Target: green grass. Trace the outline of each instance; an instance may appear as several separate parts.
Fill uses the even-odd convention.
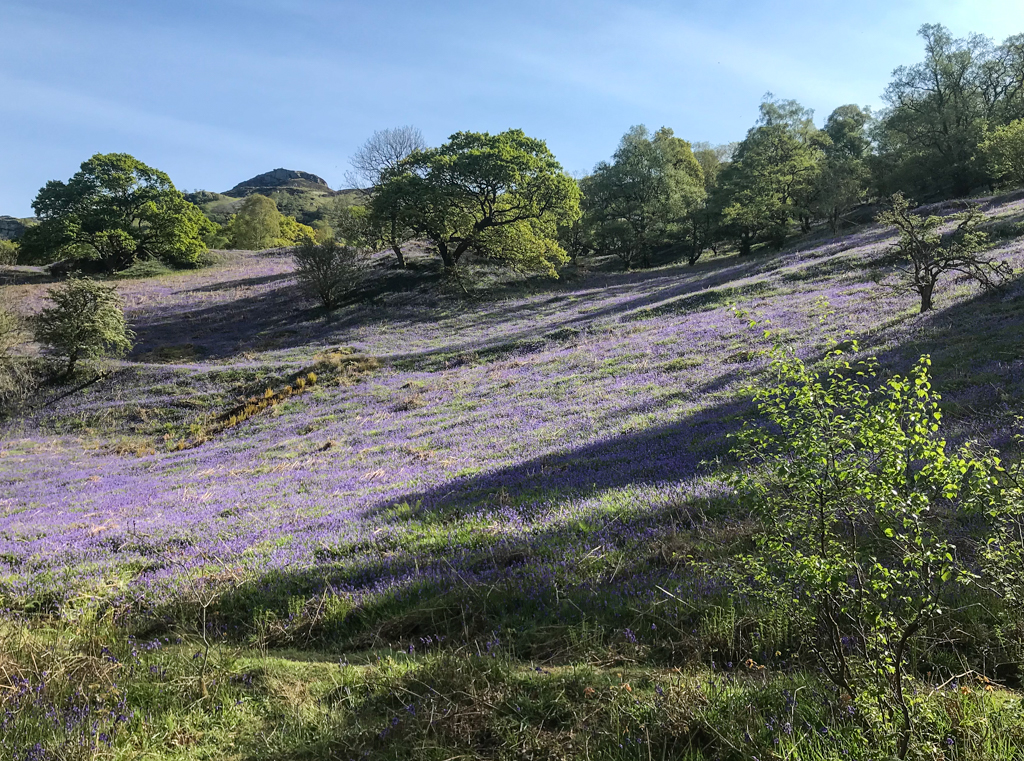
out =
[[[27,678],[25,694],[13,706],[19,720],[0,739],[0,749],[31,748],[36,741],[61,750],[60,759],[234,759],[250,761],[365,758],[382,759],[693,759],[806,759],[810,761],[883,758],[892,745],[870,707],[850,707],[811,674],[746,661],[711,670],[697,666],[683,669],[646,665],[644,645],[625,643],[599,658],[581,659],[572,665],[549,665],[510,657],[501,632],[466,642],[423,640],[403,650],[369,649],[341,660],[326,652],[232,645],[220,639],[208,645],[196,632],[132,639],[94,617],[72,628],[43,622],[2,623],[0,669],[15,680]],[[1008,761],[1024,758],[1024,708],[1018,695],[970,678],[938,690],[916,683],[920,737],[915,758]],[[576,630],[580,650],[602,636],[599,628]],[[90,716],[84,724],[52,720],[71,708]]]

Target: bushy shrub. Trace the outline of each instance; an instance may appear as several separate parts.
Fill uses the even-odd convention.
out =
[[[0,266],[17,264],[19,251],[19,245],[14,241],[0,239]]]
[[[315,238],[307,237],[296,246],[293,253],[296,264],[296,274],[301,287],[309,294],[319,300],[326,309],[331,310],[340,305],[344,297],[358,287],[366,273],[368,262],[365,252],[359,248],[342,244],[333,239],[317,242]]]
[[[25,392],[29,376],[28,368],[23,358],[18,356],[15,350],[23,342],[25,335],[23,321],[17,316],[0,307],[0,417],[9,405]]]
[[[52,355],[66,359],[65,376],[73,375],[80,360],[127,353],[134,335],[127,325],[123,310],[123,302],[114,288],[89,279],[74,278],[59,286],[49,290],[48,297],[52,305],[43,309],[35,320],[35,337]]]
[[[796,358],[777,351],[772,367],[774,381],[754,396],[759,409],[770,425],[746,428],[736,452],[749,469],[737,473],[733,482],[746,496],[763,529],[756,539],[756,551],[743,558],[737,584],[793,620],[824,671],[853,706],[891,734],[898,758],[906,757],[914,729],[915,699],[906,690],[906,675],[916,639],[926,631],[936,635],[949,628],[948,611],[963,588],[976,584],[976,569],[969,564],[970,548],[953,539],[956,524],[970,519],[984,526],[1008,512],[1009,496],[999,485],[999,459],[966,445],[950,452],[940,434],[939,398],[930,387],[928,357],[923,357],[907,377],[895,376],[878,385],[875,362],[849,363],[837,351],[828,369],[816,374]]]
[[[162,262],[156,259],[146,259],[137,261],[129,267],[116,274],[117,279],[138,279],[154,277],[172,273],[172,269]]]

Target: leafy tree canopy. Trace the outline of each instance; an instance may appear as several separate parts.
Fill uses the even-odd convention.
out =
[[[528,137],[520,130],[509,130],[499,134],[459,132],[441,147],[415,151],[400,163],[379,186],[370,203],[371,216],[382,226],[390,227],[393,218],[411,234],[426,237],[434,245],[446,268],[455,268],[467,251],[505,262],[515,269],[556,274],[556,268],[567,256],[556,240],[558,223],[570,222],[579,216],[579,187],[563,170],[543,141]]]
[[[249,250],[262,250],[270,248],[289,246],[305,238],[314,238],[317,232],[311,227],[303,224],[292,217],[281,213],[273,199],[258,193],[247,196],[236,214],[232,215],[227,224],[222,228],[221,237],[229,248]]]
[[[601,162],[585,181],[586,211],[594,226],[596,245],[599,250],[619,255],[627,269],[639,259],[648,267],[652,250],[670,242],[673,226],[680,226],[686,214],[697,207],[705,198],[704,173],[688,142],[676,137],[671,129],[663,127],[652,135],[644,125],[633,126],[623,137],[611,162]]]
[[[881,191],[887,193],[897,190],[925,192],[931,195],[968,195],[974,187],[987,181],[984,162],[978,161],[979,147],[988,126],[997,126],[1024,116],[1024,34],[1009,38],[999,47],[983,35],[974,34],[960,39],[954,38],[946,28],[937,24],[926,24],[918,31],[925,44],[925,59],[916,65],[897,67],[884,96],[888,109],[883,113],[877,134],[880,151],[878,171]]]
[[[40,191],[32,205],[42,223],[27,230],[22,240],[23,258],[29,261],[47,262],[66,257],[98,259],[109,272],[125,269],[138,259],[155,258],[175,266],[196,266],[207,247],[202,239],[216,229],[199,208],[185,199],[165,173],[147,166],[128,154],[96,154],[81,165],[80,169],[68,182],[50,181]]]
[[[991,133],[981,147],[989,163],[990,170],[995,178],[1006,181],[1014,185],[1024,185],[1024,119],[1018,119],[1005,126],[998,128]]]
[[[821,169],[823,150],[830,142],[830,138],[814,126],[812,111],[791,100],[777,100],[769,93],[761,105],[761,117],[737,148],[732,162],[722,179],[723,219],[731,225],[740,239],[741,251],[748,252],[754,240],[766,233],[777,245],[784,241],[790,220],[799,216],[807,226],[810,217],[814,183]]]

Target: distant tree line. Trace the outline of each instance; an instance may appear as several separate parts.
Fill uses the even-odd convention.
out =
[[[664,127],[652,133],[641,124],[626,132],[612,158],[578,181],[577,195],[543,144],[514,131],[495,136],[460,133],[439,149],[427,149],[417,129],[406,127],[377,132],[352,158],[356,176],[369,193],[365,238],[393,250],[400,266],[405,266],[404,242],[416,238],[428,240],[445,266],[453,269],[467,251],[508,261],[526,269],[549,270],[562,261],[588,255],[614,255],[627,268],[651,265],[655,257],[684,257],[693,265],[708,251],[727,243],[746,255],[756,246],[781,247],[790,235],[824,224],[835,233],[850,222],[870,220],[875,212],[869,204],[889,201],[896,192],[926,202],[1024,182],[1024,35],[1014,35],[998,46],[980,34],[957,40],[941,25],[924,25],[919,32],[925,43],[925,60],[896,70],[884,94],[885,108],[877,113],[850,103],[836,108],[818,128],[810,109],[768,93],[760,107],[759,118],[739,144],[691,144]],[[532,210],[530,199],[546,184],[563,200]],[[534,178],[524,185],[512,180],[514,161],[533,161]]]
[[[429,147],[413,126],[378,131],[353,155],[351,181],[363,191],[319,206],[310,227],[281,212],[273,199],[252,194],[224,225],[216,225],[174,188],[167,175],[125,154],[94,155],[69,182],[49,182],[33,203],[41,223],[27,230],[16,256],[23,262],[43,262],[65,257],[97,260],[106,271],[124,270],[140,259],[156,259],[173,266],[200,265],[207,246],[258,249],[333,239],[342,247],[392,250],[399,267],[407,266],[406,243],[424,241],[445,270],[457,272],[468,256],[521,271],[555,275],[563,264],[591,255],[616,257],[626,270],[680,257],[693,264],[725,244],[746,255],[756,248],[780,248],[791,235],[823,225],[837,233],[845,224],[872,219],[882,207],[892,210],[895,194],[921,203],[1024,182],[1024,34],[997,44],[980,34],[956,39],[941,25],[925,25],[919,30],[926,47],[923,62],[895,69],[879,113],[851,104],[839,106],[818,127],[809,108],[768,94],[761,103],[758,118],[741,142],[723,145],[691,144],[665,126],[655,131],[636,125],[624,135],[613,155],[577,182],[563,170],[544,142],[513,128],[499,134],[458,132],[440,147]]]

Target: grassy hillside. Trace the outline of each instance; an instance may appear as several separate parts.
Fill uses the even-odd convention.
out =
[[[50,388],[29,414],[8,424],[0,441],[0,607],[9,611],[0,635],[0,689],[17,695],[0,724],[0,750],[17,758],[880,758],[877,743],[820,677],[785,617],[736,596],[719,568],[746,547],[756,526],[738,509],[712,464],[751,412],[747,387],[761,378],[768,344],[748,316],[769,322],[808,361],[854,338],[889,371],[906,371],[919,355],[929,352],[953,439],[975,438],[1006,449],[1024,398],[1024,281],[991,295],[950,279],[930,314],[918,315],[914,296],[891,288],[890,233],[870,225],[844,237],[808,239],[781,253],[713,258],[692,268],[674,265],[633,273],[571,270],[559,281],[486,284],[469,300],[446,293],[424,273],[380,269],[374,294],[325,318],[297,293],[289,257],[236,252],[211,269],[117,282],[139,342],[130,359],[75,394]],[[958,618],[957,648],[922,653],[915,688],[925,708],[920,758],[1024,758],[1024,716],[1019,689],[1020,632],[992,633],[991,619],[975,610]],[[998,255],[1024,268],[1024,199],[984,200]],[[27,315],[40,308],[45,282],[1,285],[2,298]],[[37,741],[53,755],[29,755]]]
[[[354,190],[331,191],[315,187],[303,188],[285,187],[276,189],[272,188],[261,188],[256,191],[273,199],[283,214],[293,217],[304,224],[310,224],[320,219],[330,220],[332,211],[339,205],[346,206],[356,202],[361,195],[360,191]],[[197,191],[185,194],[189,200],[199,206],[211,220],[220,224],[225,224],[232,214],[236,213],[244,200],[244,196],[234,196],[208,191]]]

